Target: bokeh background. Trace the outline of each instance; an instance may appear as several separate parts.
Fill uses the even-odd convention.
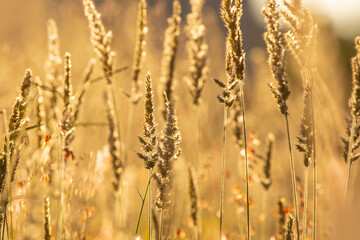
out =
[[[347,102],[351,91],[351,75],[350,58],[355,55],[353,40],[360,32],[360,1],[350,0],[307,0],[303,4],[310,8],[319,27],[317,51],[319,76],[315,85],[315,112],[317,124],[317,140],[319,171],[319,223],[321,239],[335,239],[336,229],[343,229],[341,223],[337,221],[342,194],[345,166],[342,156],[343,147],[339,137],[344,135],[345,117],[348,112]],[[34,76],[45,78],[45,62],[48,54],[47,43],[46,21],[51,17],[57,22],[61,54],[72,53],[72,82],[76,90],[90,58],[95,56],[90,40],[88,22],[83,12],[82,0],[0,0],[0,108],[10,110],[19,90],[19,86],[25,69],[31,66]],[[283,119],[267,86],[272,80],[268,67],[263,35],[265,27],[260,11],[264,4],[263,0],[244,0],[244,14],[241,21],[246,55],[246,104],[250,140],[257,139],[261,142],[252,146],[256,154],[263,154],[266,135],[272,131],[276,139],[272,166],[273,182],[268,198],[268,210],[265,220],[267,224],[265,231],[268,238],[275,233],[277,201],[284,196],[291,205],[290,175]],[[212,81],[213,77],[225,80],[225,29],[219,13],[220,0],[205,0],[203,15],[209,49],[209,77],[204,90],[201,111],[201,148],[204,166],[198,170],[199,181],[204,193],[201,200],[204,216],[203,223],[206,240],[217,236],[220,180],[220,168],[223,107],[215,97],[221,92]],[[176,85],[176,108],[182,136],[182,156],[176,165],[177,213],[176,226],[189,233],[187,210],[189,204],[187,190],[187,162],[196,157],[194,132],[196,128],[195,114],[184,78],[188,73],[189,62],[186,47],[187,38],[183,27],[186,23],[186,15],[190,9],[188,0],[181,0],[182,12],[182,25],[175,71]],[[95,2],[107,30],[113,30],[112,48],[116,52],[115,67],[131,66],[135,45],[137,9],[138,2],[133,0],[100,0]],[[147,54],[141,75],[143,80],[147,71],[152,73],[155,91],[156,109],[162,108],[160,89],[160,62],[167,19],[171,14],[172,0],[148,0],[148,19]],[[141,134],[143,106],[141,100],[135,109],[131,141],[125,146],[131,158],[127,161],[125,203],[127,213],[126,228],[132,232],[135,227],[140,201],[136,188],[143,189],[148,175],[134,152],[140,149],[136,136]],[[231,138],[231,128],[229,134],[225,207],[225,231],[229,233],[244,231],[244,205],[234,200],[234,186],[244,190],[243,175],[243,160]],[[91,127],[77,129],[74,147],[77,157],[93,152],[102,151],[107,143],[107,127]],[[292,92],[289,103],[291,129],[294,144],[298,133],[302,104],[302,84],[296,63],[289,54],[289,79]],[[98,82],[87,94],[81,113],[81,122],[106,122],[105,108],[102,96],[104,85]],[[116,97],[121,118],[122,132],[126,132],[127,116],[129,103],[122,93],[122,89],[129,90],[132,76],[129,70],[114,76]],[[253,227],[255,239],[260,239],[256,232],[262,228],[263,216],[262,208],[263,190],[256,178],[251,185]],[[95,239],[106,239],[105,221],[95,220],[100,211],[102,217],[111,214],[111,204],[104,199],[94,201],[95,211],[89,233]],[[298,182],[303,184],[303,166],[301,153],[295,152]],[[256,161],[254,156],[253,175],[262,174],[262,163]],[[350,237],[341,239],[355,239],[359,230],[352,228]],[[26,179],[26,171],[18,171],[17,180]],[[160,130],[164,125],[161,116],[157,113]],[[359,180],[354,173],[353,186],[358,186]],[[101,75],[101,67],[97,66],[95,76]],[[106,191],[111,185],[105,185],[97,191]],[[24,231],[28,239],[37,239]],[[359,195],[355,190],[353,198],[358,199]],[[140,227],[145,230],[145,220]],[[360,220],[355,217],[351,223]],[[18,226],[19,230],[27,227]],[[355,162],[354,171],[358,168]],[[35,199],[33,204],[40,203]],[[24,169],[26,164],[20,163]],[[40,219],[34,221],[39,224]]]

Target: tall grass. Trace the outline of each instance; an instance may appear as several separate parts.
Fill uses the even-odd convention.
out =
[[[350,239],[359,235],[356,227],[357,207],[355,164],[359,157],[360,75],[360,37],[355,38],[355,55],[351,60],[352,86],[344,137],[339,141],[342,123],[336,119],[344,113],[342,93],[348,88],[342,54],[348,53],[345,37],[338,47],[321,16],[314,17],[300,0],[285,1],[278,5],[275,0],[266,0],[263,12],[266,24],[265,37],[269,67],[265,67],[266,51],[260,47],[252,49],[253,39],[249,31],[256,33],[256,28],[246,24],[251,16],[242,0],[221,0],[220,11],[212,11],[213,3],[200,0],[178,1],[104,1],[82,0],[86,19],[78,13],[81,3],[46,3],[46,16],[34,11],[40,1],[30,3],[27,15],[17,8],[15,22],[7,21],[9,35],[0,28],[2,37],[0,77],[3,81],[1,95],[4,135],[0,157],[0,239],[163,239],[300,239]],[[20,25],[23,19],[53,16],[51,5],[59,12],[67,12],[48,20],[42,32],[35,35],[34,24],[23,24],[32,37],[23,38],[24,27]],[[10,108],[18,65],[28,62],[29,47],[34,74],[26,70],[14,106]],[[44,49],[38,49],[38,37],[48,42]],[[292,126],[300,128],[296,140],[291,136]],[[131,66],[128,74],[127,67],[116,68],[116,61]],[[224,81],[214,79],[215,85],[205,83],[213,75]],[[136,107],[142,97],[144,102],[142,112]],[[273,97],[281,114],[274,112]],[[264,82],[269,80],[272,97]],[[343,152],[345,164],[338,163]],[[137,145],[130,141],[138,135]],[[287,204],[284,197],[290,197],[291,201]],[[283,164],[287,158],[291,166]],[[84,28],[87,20],[89,32]],[[220,92],[216,100],[213,94]]]

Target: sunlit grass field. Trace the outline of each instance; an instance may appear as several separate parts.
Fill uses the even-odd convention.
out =
[[[0,127],[1,131],[0,176],[0,239],[121,239],[125,239],[258,240],[359,239],[359,169],[358,164],[360,141],[360,37],[342,35],[323,14],[319,14],[300,0],[265,0],[260,8],[246,0],[130,0],[90,0],[76,1],[64,0],[0,1]],[[255,11],[261,15],[261,25],[258,20]]]

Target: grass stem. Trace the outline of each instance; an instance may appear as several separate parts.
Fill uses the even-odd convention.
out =
[[[224,108],[223,133],[222,152],[222,159],[221,176],[221,180],[220,207],[220,237],[219,239],[221,240],[222,236],[223,218],[223,206],[224,196],[224,192],[225,184],[224,186],[225,178],[225,168],[226,148],[226,138],[227,126],[228,112],[228,108],[226,105]]]
[[[305,174],[304,179],[305,183],[304,190],[304,204],[303,221],[302,232],[303,240],[306,240],[307,238],[307,223],[308,205],[308,194],[309,176],[309,167],[306,167],[305,170]]]
[[[250,218],[249,199],[249,169],[248,162],[247,145],[246,128],[245,109],[244,93],[243,88],[243,82],[239,82],[240,87],[240,91],[242,115],[244,143],[245,153],[245,162],[246,188],[246,206],[247,228],[247,239],[250,240],[251,240],[250,225]]]
[[[298,204],[296,190],[296,180],[295,167],[293,158],[293,154],[291,144],[291,140],[289,127],[288,114],[284,114],[285,118],[287,131],[288,147],[289,149],[290,165],[291,171],[292,183],[293,197],[295,213],[295,221],[297,237],[297,240],[300,240],[299,227],[299,223]]]
[[[149,191],[151,180],[151,174],[152,170],[149,170],[149,176],[147,185],[144,196],[142,198],[141,196],[142,200],[142,201],[140,210],[138,218],[136,230],[135,235],[139,234],[138,233],[140,222],[144,206],[148,191]],[[150,200],[151,200],[149,197],[149,208],[151,204]],[[150,230],[149,228],[149,232],[151,232]],[[150,215],[149,215],[150,217],[152,216]]]

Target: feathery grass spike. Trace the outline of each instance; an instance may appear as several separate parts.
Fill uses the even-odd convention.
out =
[[[306,83],[305,81],[303,100],[303,107],[301,123],[300,128],[300,137],[296,138],[298,139],[298,143],[296,146],[299,151],[299,152],[303,153],[304,157],[304,163],[305,167],[309,167],[311,161],[313,150],[313,139],[312,118],[311,93],[311,86],[309,81],[307,81]]]
[[[155,120],[154,111],[155,110],[153,96],[152,83],[151,74],[147,73],[145,81],[145,100],[144,104],[145,114],[143,128],[143,137],[138,136],[139,142],[140,140],[141,147],[144,153],[137,152],[138,157],[144,161],[146,169],[152,169],[155,165],[157,161],[157,152],[153,150],[155,150],[157,142],[156,124]]]
[[[208,53],[208,46],[205,40],[205,27],[202,22],[202,17],[201,12],[203,4],[203,0],[190,0],[191,8],[191,12],[187,16],[187,21],[186,32],[188,37],[187,48],[189,56],[190,66],[190,76],[185,78],[187,84],[191,95],[192,96],[193,104],[198,105],[200,100],[205,81],[207,77],[208,71],[207,63]]]
[[[287,228],[285,238],[285,240],[293,240],[295,239],[294,232],[293,227],[294,229],[294,219],[292,215],[288,215],[287,224]]]
[[[181,150],[179,147],[181,139],[180,133],[178,129],[177,118],[175,114],[175,111],[170,102],[166,99],[167,119],[166,126],[164,130],[163,130],[159,139],[158,150],[158,156],[159,158],[157,167],[158,169],[154,177],[158,187],[158,193],[156,202],[156,206],[160,209],[165,209],[169,207],[170,201],[170,191],[173,174],[172,169],[174,161],[179,157]]]
[[[105,76],[108,84],[111,84],[111,80],[113,64],[113,61],[115,53],[111,49],[111,44],[112,32],[110,31],[106,32],[105,28],[101,20],[101,15],[96,9],[93,0],[83,0],[85,15],[88,17],[91,34],[91,40],[98,58],[102,65]]]
[[[21,85],[20,91],[20,95],[17,99],[12,109],[12,111],[8,125],[9,132],[12,132],[9,137],[8,148],[7,146],[6,139],[5,141],[3,151],[0,156],[0,194],[4,189],[4,184],[7,166],[6,154],[8,154],[10,163],[12,161],[15,150],[18,146],[15,146],[18,142],[23,136],[24,132],[19,130],[24,129],[28,122],[27,115],[27,110],[29,98],[31,82],[32,74],[31,69],[27,69]],[[13,176],[15,173],[17,163],[13,164],[14,168],[11,174]],[[8,149],[9,153],[6,153]]]
[[[266,140],[265,149],[265,164],[263,169],[264,175],[265,176],[261,183],[263,183],[262,184],[266,191],[267,190],[269,189],[272,183],[271,174],[271,164],[273,152],[273,146],[275,138],[274,134],[273,133],[269,133],[267,136]]]
[[[360,156],[360,154],[355,152],[360,148],[360,129],[359,125],[360,113],[360,36],[355,38],[356,56],[352,58],[352,92],[350,97],[349,104],[351,114],[350,118],[346,118],[347,122],[346,129],[347,139],[342,138],[344,145],[344,156],[347,166],[346,171],[345,188],[344,193],[346,198],[349,187],[349,183],[351,172],[351,166],[353,162],[357,160]]]
[[[112,164],[114,175],[113,186],[116,191],[119,190],[120,186],[120,182],[123,170],[123,162],[121,159],[120,146],[120,142],[117,129],[116,130],[117,126],[114,120],[115,118],[115,111],[113,103],[109,98],[109,97],[106,91],[104,97],[105,97],[106,109],[109,131],[108,142],[109,146],[109,150],[111,157]]]
[[[180,146],[181,136],[178,128],[177,119],[174,109],[169,101],[166,96],[166,92],[165,95],[167,114],[167,120],[166,125],[161,134],[158,145],[158,159],[157,171],[154,176],[154,179],[157,185],[158,190],[157,197],[155,203],[157,208],[160,212],[159,234],[159,238],[161,240],[163,215],[165,210],[169,209],[171,202],[172,195],[173,167],[174,161],[178,160],[181,150]]]
[[[148,31],[147,22],[147,13],[146,6],[147,8],[146,0],[140,0],[138,8],[137,27],[137,36],[135,52],[132,73],[132,82],[131,95],[130,93],[132,103],[137,103],[140,97],[139,88],[139,81],[138,83],[139,74],[141,70],[146,54],[145,48],[146,46],[146,35]]]
[[[180,27],[181,19],[180,15],[181,11],[181,6],[179,0],[174,0],[173,5],[173,15],[168,20],[168,27],[165,32],[164,51],[163,49],[161,68],[161,81],[163,85],[163,91],[165,92],[169,102],[173,104],[174,96],[173,98],[174,84],[174,80],[175,60],[177,52],[178,46],[178,40],[180,32]],[[165,120],[167,116],[166,114],[167,109],[163,110],[163,116]],[[166,102],[165,96],[164,101],[166,105]]]
[[[299,218],[297,201],[296,182],[295,164],[293,158],[289,123],[288,118],[288,107],[286,102],[290,95],[290,91],[288,85],[286,70],[285,48],[283,44],[283,37],[280,28],[280,12],[275,0],[266,0],[266,7],[262,11],[263,16],[264,14],[267,30],[264,37],[269,55],[268,63],[273,76],[276,80],[278,84],[277,88],[273,86],[273,83],[269,84],[270,89],[276,100],[280,111],[284,116],[286,124],[289,154],[292,183],[293,200],[294,202],[297,239],[300,240],[299,225]]]
[[[190,209],[190,216],[195,227],[199,226],[198,225],[198,211],[199,207],[198,190],[197,184],[194,171],[193,169],[189,168],[189,186],[190,204],[191,202]]]
[[[280,110],[282,114],[287,115],[288,108],[286,102],[290,95],[290,91],[288,86],[288,82],[286,72],[285,48],[283,44],[283,38],[282,34],[280,30],[280,13],[277,5],[275,0],[266,0],[266,8],[262,12],[265,18],[266,25],[267,31],[264,36],[267,48],[269,54],[269,58],[268,62],[273,76],[278,84],[278,88],[274,87],[272,83],[269,86],[278,104]]]

